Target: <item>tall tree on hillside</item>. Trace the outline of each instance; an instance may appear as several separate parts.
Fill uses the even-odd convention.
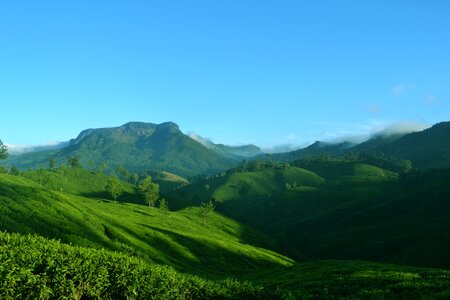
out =
[[[144,198],[145,203],[149,205],[149,207],[154,207],[159,197],[159,185],[155,183],[152,182],[151,176],[148,176],[141,180],[138,187],[140,191]]]
[[[19,176],[21,173],[19,169],[15,166],[13,166],[10,170],[10,174],[14,176]]]
[[[160,198],[159,204],[159,208],[161,212],[166,213],[169,211],[169,208],[167,200],[164,199],[166,198],[162,198],[161,200]]]
[[[49,160],[49,168],[51,169],[55,168],[56,162],[54,158],[52,157],[50,157]]]
[[[82,167],[78,156],[68,156],[67,159],[68,165],[75,168],[80,168]]]
[[[0,159],[6,159],[8,157],[7,146],[3,144],[1,140],[0,141]]]
[[[131,178],[135,186],[137,186],[137,184],[139,180],[139,175],[136,173],[135,172],[132,176],[131,174]]]
[[[117,201],[117,199],[123,192],[122,186],[120,182],[117,177],[113,177],[109,179],[105,187],[105,189],[111,196],[116,203]]]

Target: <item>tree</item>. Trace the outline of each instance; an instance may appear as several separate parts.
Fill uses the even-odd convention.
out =
[[[120,182],[116,177],[113,177],[109,179],[105,187],[105,189],[111,196],[116,203],[117,201],[117,197],[119,197],[123,192],[122,186]]]
[[[206,203],[201,203],[200,209],[201,207],[200,215],[204,217],[206,217],[214,211],[216,206],[215,204],[215,200],[213,199],[212,199]]]
[[[8,157],[7,146],[3,144],[1,140],[0,141],[0,159],[6,159]]]
[[[55,159],[52,157],[50,157],[49,160],[49,168],[52,169],[55,167],[56,163]]]
[[[68,165],[74,168],[80,168],[82,167],[78,156],[68,156],[67,159]]]
[[[135,173],[131,175],[131,179],[133,182],[136,187],[139,180],[139,175],[136,173]]]
[[[159,185],[155,183],[152,182],[151,176],[147,176],[142,180],[140,182],[138,188],[141,194],[143,195],[145,203],[149,205],[149,207],[154,207],[159,197]]]
[[[15,166],[13,166],[10,170],[10,174],[14,176],[19,176],[21,173],[19,169]]]
[[[129,177],[130,176],[128,171],[120,164],[119,164],[116,169],[117,173],[122,176],[122,180],[128,181]]]
[[[159,209],[163,212],[165,213],[169,211],[169,208],[167,200],[164,199],[166,198],[162,198],[161,200],[160,198],[159,205]]]

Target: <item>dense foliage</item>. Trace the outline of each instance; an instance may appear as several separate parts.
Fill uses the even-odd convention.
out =
[[[450,237],[448,229],[450,225],[450,205],[448,198],[450,192],[448,171],[431,171],[424,173],[413,170],[399,175],[394,172],[370,164],[357,162],[358,157],[337,158],[330,156],[326,156],[293,162],[288,166],[282,164],[262,162],[258,167],[240,167],[222,176],[208,178],[204,180],[175,190],[166,196],[174,209],[214,200],[218,211],[265,233],[275,238],[289,256],[299,259],[311,258],[334,259],[361,259],[383,261],[413,265],[450,268],[450,257],[444,253],[450,253]]]
[[[259,299],[272,297],[260,287],[251,284],[230,279],[218,281],[205,280],[197,276],[182,274],[167,266],[155,265],[150,265],[138,259],[122,254],[101,250],[97,250],[61,244],[60,242],[29,235],[24,236],[0,232],[0,294],[2,298],[31,299],[58,299],[62,298],[83,299],[206,299],[229,298],[250,298]]]

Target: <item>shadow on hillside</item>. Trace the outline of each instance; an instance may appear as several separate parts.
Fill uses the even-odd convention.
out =
[[[211,240],[207,240],[201,237],[196,238],[190,237],[171,231],[144,224],[140,225],[163,235],[165,238],[155,238],[159,241],[154,246],[164,253],[173,257],[179,250],[174,249],[166,240],[168,239],[175,242],[180,245],[183,249],[189,253],[190,260],[193,265],[190,271],[195,274],[200,274],[207,270],[209,275],[214,274],[215,277],[219,278],[244,276],[247,273],[252,273],[258,270],[265,270],[275,268],[279,268],[281,264],[262,258],[255,257],[239,249],[231,250],[220,246],[221,242],[212,245]],[[176,260],[175,263],[183,265],[184,263]],[[187,271],[184,268],[178,269],[181,271]],[[226,246],[232,247],[232,243]]]
[[[117,198],[117,201],[120,203],[144,204],[142,198],[138,195],[134,193],[126,192],[125,191],[122,195]],[[111,196],[110,194],[105,191],[101,191],[103,192],[98,192],[82,193],[79,195],[88,198],[104,199],[112,201],[114,201]]]

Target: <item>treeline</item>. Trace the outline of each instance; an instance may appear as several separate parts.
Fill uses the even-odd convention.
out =
[[[409,172],[414,169],[413,165],[411,161],[387,156],[382,153],[378,153],[373,151],[362,151],[360,152],[348,152],[342,155],[323,154],[316,156],[309,157],[292,162],[293,165],[307,169],[312,166],[323,163],[363,163],[368,164],[388,170],[400,174]]]

